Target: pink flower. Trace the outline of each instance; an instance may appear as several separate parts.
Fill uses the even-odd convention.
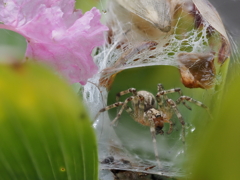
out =
[[[74,8],[75,0],[0,0],[0,21],[4,24],[0,24],[0,28],[8,29],[17,32],[26,38],[28,43],[25,57],[46,62],[52,65],[55,69],[68,78],[71,83],[80,82],[81,84],[85,84],[88,78],[97,72],[97,67],[94,63],[91,54],[94,47],[103,45],[104,41],[104,37],[103,32],[108,30],[108,28],[100,23],[100,11],[94,8],[83,15],[80,10],[75,10]]]

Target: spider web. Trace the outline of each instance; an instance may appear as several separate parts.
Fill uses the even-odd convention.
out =
[[[136,27],[130,20],[132,15],[126,12],[119,13],[121,14],[116,13],[121,7],[112,1],[110,1],[109,10],[108,12],[109,14],[107,21],[110,22],[111,30],[113,32],[113,36],[109,37],[111,42],[111,43],[107,45],[103,51],[103,58],[97,58],[96,61],[99,66],[99,69],[103,76],[109,78],[113,74],[125,69],[148,66],[161,65],[169,65],[173,66],[178,67],[179,63],[176,59],[180,53],[205,53],[205,54],[210,52],[207,35],[208,29],[210,26],[205,20],[203,23],[203,29],[199,30],[193,29],[187,32],[186,32],[184,36],[177,34],[176,31],[178,31],[180,22],[184,16],[180,16],[176,21],[176,25],[172,27],[173,31],[171,34],[167,33],[159,34],[162,35],[153,41],[157,43],[156,46],[149,50],[147,44],[154,37],[149,37],[149,34],[144,33],[139,31]],[[127,50],[133,53],[126,54]],[[143,50],[138,50],[142,47]],[[119,20],[118,16],[122,19]],[[105,70],[106,74],[103,74]],[[109,16],[111,18],[109,21]]]
[[[157,33],[158,38],[152,37],[148,34],[139,30],[133,22],[132,14],[118,4],[114,1],[109,1],[107,12],[105,15],[107,24],[111,27],[110,36],[108,33],[108,42],[105,46],[98,50],[98,54],[94,57],[95,61],[99,68],[99,72],[83,87],[83,97],[93,119],[100,109],[107,106],[107,102],[108,92],[106,86],[108,86],[109,81],[106,81],[102,84],[99,83],[102,78],[109,80],[112,75],[126,69],[140,67],[162,65],[170,65],[179,68],[179,61],[177,61],[178,55],[181,53],[198,53],[205,54],[210,52],[208,36],[210,25],[207,21],[202,21],[202,29],[195,29],[193,28],[186,32],[184,36],[178,34],[179,28],[184,28],[181,26],[182,18],[188,15],[181,14],[175,20],[175,24],[172,28],[172,32],[164,33]],[[174,171],[169,171],[169,167],[173,167],[173,162],[169,161],[163,161],[164,167],[160,173],[157,169],[146,169],[157,162],[153,159],[144,159],[135,155],[133,156],[124,146],[121,142],[121,140],[115,132],[115,129],[110,126],[111,121],[107,113],[102,113],[98,118],[93,125],[96,129],[99,143],[99,156],[102,169],[117,169],[151,173],[169,176],[181,176],[182,174],[181,169],[176,169]],[[183,149],[181,148],[170,155],[174,158],[183,155]],[[112,157],[114,156],[115,161],[108,163],[104,163],[106,158]],[[161,139],[161,144],[160,151],[167,151],[164,147],[164,139]],[[154,42],[158,43],[152,46],[147,43]],[[123,161],[124,160],[131,162],[131,166]],[[216,52],[213,56],[219,56]],[[178,147],[179,143],[176,143],[176,147]],[[149,151],[153,152],[152,147]],[[216,39],[221,38],[216,36]],[[178,140],[180,144],[182,142]]]
[[[207,28],[209,26],[204,26],[204,29],[200,32],[193,30],[187,33],[186,38],[182,39],[178,39],[178,35],[175,32],[177,27],[173,27],[174,31],[172,35],[169,35],[167,40],[165,39],[168,45],[166,46],[162,46],[162,40],[156,41],[160,44],[155,49],[148,52],[145,51],[139,54],[135,54],[135,55],[126,60],[125,64],[121,64],[119,69],[123,69],[139,67],[157,65],[171,65],[177,67],[178,63],[176,60],[179,53],[184,52],[200,53],[208,51]],[[120,50],[110,51],[109,58],[105,58],[109,60],[106,62],[105,67],[112,67],[116,61],[120,58],[123,53],[124,55],[124,49],[118,49]],[[122,40],[119,40],[117,36],[113,41],[117,43],[112,45],[115,46]],[[127,45],[129,49],[133,48],[135,47],[131,43]],[[131,42],[131,39],[126,41]],[[138,59],[137,62],[133,60]],[[178,21],[179,22],[181,18],[179,18]],[[119,27],[120,30],[123,27]],[[200,37],[199,36],[200,33],[202,33]]]

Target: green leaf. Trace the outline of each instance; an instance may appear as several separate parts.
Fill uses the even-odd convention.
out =
[[[196,180],[203,180],[201,179],[209,180],[218,179],[216,180],[236,179],[240,179],[240,173],[239,169],[240,165],[240,145],[239,143],[240,133],[239,129],[240,125],[240,115],[238,114],[240,103],[240,94],[239,96],[240,88],[240,76],[237,76],[226,89],[223,99],[221,103],[221,109],[216,115],[214,119],[211,123],[207,129],[202,129],[202,134],[197,141],[201,143],[197,143],[195,147],[191,149],[190,153],[197,152],[195,161],[192,160],[188,165],[192,167],[193,173],[191,179]]]
[[[18,59],[20,60],[24,58],[24,56],[26,48],[26,41],[24,37],[17,33],[9,30],[4,29],[0,29],[0,40],[1,38],[0,45],[0,51],[1,57],[0,62],[2,62],[4,60],[10,61]]]
[[[88,11],[94,7],[97,7],[99,4],[100,3],[96,0],[87,0],[89,1],[83,0],[76,0],[76,5],[75,5],[77,9],[80,9],[84,12]]]
[[[10,180],[14,179],[23,180],[44,180],[48,179],[55,180],[71,180],[93,180],[98,178],[98,172],[97,168],[98,164],[96,141],[94,133],[84,107],[72,89],[67,83],[60,79],[49,70],[38,65],[28,64],[15,64],[11,65],[1,65],[0,68],[0,160],[0,180]]]

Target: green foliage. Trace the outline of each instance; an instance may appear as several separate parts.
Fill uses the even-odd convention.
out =
[[[191,153],[196,152],[196,160],[187,165],[192,167],[193,173],[191,179],[194,180],[213,180],[240,179],[240,146],[239,142],[240,134],[239,127],[240,129],[240,115],[238,114],[240,103],[240,86],[239,84],[240,80],[240,76],[237,76],[230,84],[226,89],[222,103],[221,110],[216,114],[214,119],[208,127],[207,129],[202,129],[202,134],[199,138],[200,143],[198,143],[195,147],[191,149]]]
[[[4,29],[0,29],[0,36],[1,40],[0,45],[5,45],[17,47],[21,49],[21,50],[25,50],[26,46],[26,41],[24,37],[17,33],[9,30]]]
[[[9,30],[1,29],[0,30],[0,40],[1,38],[0,45],[0,51],[1,57],[0,62],[2,62],[4,60],[15,60],[19,59],[20,60],[24,58],[25,51],[26,47],[26,41],[24,37],[17,33]]]
[[[0,68],[0,154],[0,180],[14,180],[12,179],[24,180],[28,179],[35,180],[41,179],[74,180],[93,180],[98,178],[98,160],[95,136],[88,117],[83,106],[79,99],[67,83],[60,79],[49,70],[38,65],[28,64],[14,64],[10,65],[1,65]]]
[[[84,0],[76,0],[76,9],[81,9],[83,12],[90,11],[88,10],[92,9],[92,7],[97,7],[99,5],[99,1],[97,0],[86,0],[88,1]]]

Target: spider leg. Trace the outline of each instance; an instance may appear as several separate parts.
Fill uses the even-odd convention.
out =
[[[182,101],[186,100],[195,104],[198,106],[202,107],[203,108],[208,109],[208,107],[201,102],[193,99],[194,98],[192,98],[188,96],[181,96],[176,100],[176,104],[180,104]]]
[[[164,88],[162,84],[158,84],[158,92],[156,96],[157,101],[160,108],[162,108],[164,103],[164,100],[167,100],[167,96],[163,95],[160,95],[159,92],[164,90]]]
[[[115,118],[111,123],[111,125],[114,125],[121,115],[124,109],[129,113],[132,118],[137,121],[137,119],[141,119],[140,120],[144,118],[144,97],[142,95],[138,95],[136,96],[132,96],[126,99],[122,105],[122,107]],[[134,112],[129,106],[127,106],[128,101],[129,102],[132,101],[132,104],[134,108]]]
[[[127,103],[133,100],[134,100],[134,96],[131,96],[129,97],[124,101],[120,110],[117,115],[111,123],[111,125],[114,125],[117,121],[121,115],[123,111],[123,110],[127,108]]]
[[[126,105],[125,109],[128,114],[133,118],[131,119],[135,119],[136,116],[135,115],[131,107],[127,106]]]
[[[133,93],[131,94],[136,97],[137,95],[137,90],[134,88],[129,88],[129,89],[122,91],[116,94],[116,101],[118,102],[121,96],[125,95],[129,93]],[[117,111],[117,115],[119,111],[119,110],[118,108]]]
[[[182,142],[185,143],[185,123],[183,118],[177,107],[177,104],[171,99],[167,99],[167,103],[171,106],[178,118],[182,126],[182,135],[181,139],[182,137]]]
[[[206,109],[211,118],[212,118],[212,117],[208,108],[208,107],[201,102],[194,99],[188,96],[180,96],[176,101],[176,103],[177,105],[181,103],[182,101],[186,100],[193,103],[198,106],[203,108]]]
[[[163,100],[167,101],[166,100],[168,99],[167,94],[169,94],[173,93],[178,92],[180,96],[183,96],[183,94],[180,88],[175,88],[167,90],[164,90],[164,88],[162,84],[158,84],[158,92],[156,96],[158,103],[160,107],[161,108],[164,101]],[[192,110],[190,106],[189,107],[183,99],[182,103],[184,106],[190,110]]]
[[[116,101],[118,102],[120,97],[126,94],[131,93],[134,95],[132,96],[136,96],[137,94],[137,92],[135,88],[130,88],[124,91],[122,91],[116,94]]]
[[[125,103],[122,102],[119,102],[115,103],[111,105],[107,106],[104,108],[100,109],[96,116],[95,117],[93,123],[97,120],[98,117],[102,112],[107,111],[111,109],[116,107],[121,106]]]
[[[139,104],[138,108],[134,109],[135,112],[139,114],[136,114],[136,117],[138,117],[134,119],[144,119],[144,97],[141,95],[136,96],[138,97],[139,101]],[[137,104],[138,104],[138,103],[134,102],[132,102]]]
[[[168,120],[169,125],[170,123],[169,129],[167,133],[168,134],[172,133],[173,129],[173,125],[174,125],[172,121]]]
[[[151,131],[153,145],[155,156],[157,163],[158,166],[161,170],[162,166],[160,162],[158,151],[156,138],[156,134],[154,121],[152,117],[152,112],[153,111],[149,110],[147,112],[148,121],[150,122],[150,133]]]

